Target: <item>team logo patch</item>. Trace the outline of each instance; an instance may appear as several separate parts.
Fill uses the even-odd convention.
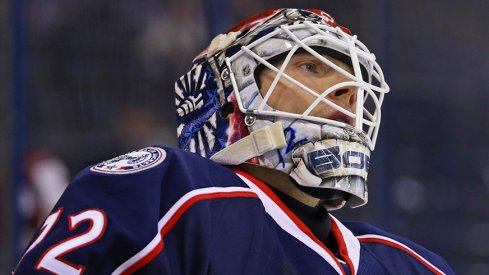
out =
[[[166,153],[163,149],[155,147],[148,147],[143,149],[137,150],[126,154],[103,162],[90,168],[91,171],[109,174],[127,174],[139,172],[153,167],[163,162],[166,157]]]

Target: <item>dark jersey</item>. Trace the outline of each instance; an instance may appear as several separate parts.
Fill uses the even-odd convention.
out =
[[[305,224],[264,183],[241,171],[229,169],[194,154],[179,150],[163,147],[149,147],[110,160],[83,170],[68,187],[27,248],[14,271],[15,274],[39,274],[47,272],[57,274],[264,274],[454,274],[442,258],[418,245],[364,223],[342,223],[330,214],[331,232],[338,246],[338,252],[334,253],[315,237]]]

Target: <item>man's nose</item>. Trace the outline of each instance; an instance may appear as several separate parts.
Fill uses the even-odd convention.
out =
[[[356,105],[356,93],[357,87],[344,87],[336,90],[327,95],[325,99],[345,110],[352,113],[355,113]],[[328,119],[337,111],[339,111],[346,115],[347,114],[337,108],[335,108],[327,104],[322,102],[316,106],[310,114],[317,117],[328,118]]]
[[[356,92],[357,88],[355,87],[344,87],[336,90],[330,93],[327,97],[334,103],[350,111],[354,111],[356,102]]]

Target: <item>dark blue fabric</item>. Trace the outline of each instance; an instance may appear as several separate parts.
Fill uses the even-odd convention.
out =
[[[37,247],[25,255],[15,274],[31,274],[44,273],[34,268],[41,255],[50,247],[88,230],[89,223],[83,223],[74,230],[69,230],[68,217],[87,209],[98,209],[106,213],[107,223],[105,231],[101,238],[95,242],[68,252],[60,258],[65,261],[86,267],[84,274],[110,274],[116,268],[141,250],[157,235],[158,222],[179,199],[192,190],[210,187],[241,187],[250,189],[233,171],[194,154],[175,149],[163,147],[166,152],[166,158],[161,164],[134,174],[116,175],[92,172],[89,168],[82,171],[69,186],[53,210],[63,207],[62,215],[53,229]],[[318,254],[282,229],[265,210],[261,201],[256,197],[233,197],[202,200],[195,203],[181,216],[163,240],[163,250],[150,262],[136,273],[142,274],[336,274],[335,270]],[[357,274],[432,274],[424,266],[407,254],[397,249],[376,243],[362,243],[361,248],[360,266]],[[406,244],[418,253],[449,274],[453,273],[441,258],[421,247],[364,223],[346,223],[355,234],[377,234],[387,236]]]
[[[372,256],[376,258],[379,263],[390,273],[401,274],[425,274],[422,272],[426,272],[426,267],[413,257],[401,249],[380,243],[362,243],[362,253],[361,258],[371,257]],[[454,274],[454,273],[450,266],[438,255],[413,242],[390,233],[369,224],[358,222],[344,222],[343,224],[357,236],[373,234],[387,237],[407,246],[419,255],[447,274]],[[400,268],[399,262],[403,263],[402,268]]]

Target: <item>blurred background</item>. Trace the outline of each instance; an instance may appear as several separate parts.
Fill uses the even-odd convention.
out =
[[[190,62],[209,42],[212,37],[238,21],[270,8],[283,7],[319,8],[326,11],[342,24],[348,27],[377,55],[392,91],[385,100],[382,126],[369,177],[370,203],[359,209],[338,211],[334,214],[344,219],[361,219],[419,243],[443,256],[458,274],[489,274],[489,57],[489,1],[475,0],[390,1],[386,0],[329,0],[325,1],[289,0],[230,0],[125,0],[109,1],[87,0],[0,0],[0,137],[0,248],[0,275],[9,273],[30,238],[72,177],[84,167],[138,148],[155,144],[176,145],[176,135],[173,82],[190,68]]]

